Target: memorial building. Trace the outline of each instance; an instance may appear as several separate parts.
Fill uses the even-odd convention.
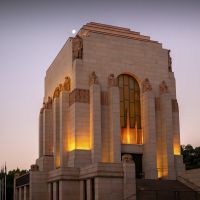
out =
[[[15,178],[15,200],[123,200],[127,199],[132,200],[136,199],[136,179],[156,179],[176,180],[178,174],[184,171],[184,167],[180,150],[179,110],[176,95],[176,87],[170,54],[170,50],[163,48],[161,43],[152,40],[148,37],[129,29],[91,22],[83,26],[75,37],[69,38],[46,72],[45,81],[44,102],[39,114],[39,154],[35,164],[31,166],[30,172],[24,176]]]

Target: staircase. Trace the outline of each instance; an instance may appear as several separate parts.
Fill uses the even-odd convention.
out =
[[[138,200],[200,200],[200,193],[194,191],[185,185],[178,181],[174,180],[151,180],[143,179],[139,179],[136,181],[137,199]]]

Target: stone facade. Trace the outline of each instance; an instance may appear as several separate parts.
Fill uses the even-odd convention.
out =
[[[124,28],[94,23],[92,22],[83,26],[75,37],[68,40],[47,71],[45,79],[45,86],[44,103],[39,115],[39,156],[35,163],[37,167],[33,167],[29,174],[29,180],[23,184],[16,184],[19,178],[15,179],[15,200],[27,199],[34,200],[104,200],[113,199],[117,200],[128,199],[136,200],[136,178],[156,179],[160,178],[174,180],[179,172],[184,169],[180,152],[180,138],[178,104],[176,98],[175,78],[172,69],[172,63],[169,50],[162,48],[161,44],[149,38],[131,30]]]

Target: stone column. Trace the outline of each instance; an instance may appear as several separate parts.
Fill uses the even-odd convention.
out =
[[[157,179],[158,175],[157,173],[156,156],[156,131],[155,110],[155,97],[153,93],[152,88],[148,79],[144,79],[146,80],[143,82],[142,95],[142,106],[143,126],[143,141],[144,145],[143,156],[143,165],[145,177],[147,179]]]
[[[13,200],[19,200],[19,188],[17,188],[16,191],[16,196],[15,197],[17,198]]]
[[[80,183],[80,200],[86,200],[87,191],[85,190],[87,189],[86,182],[87,184],[86,180],[81,180]]]
[[[59,184],[57,182],[53,182],[53,200],[60,200],[58,199],[59,189]]]
[[[41,109],[39,116],[39,158],[43,156],[43,115],[44,109]]]
[[[172,99],[172,113],[173,129],[173,141],[174,155],[180,155],[181,152],[180,147],[180,133],[179,118],[179,114],[178,103],[176,99]]]
[[[26,185],[24,187],[24,200],[29,200],[29,187],[30,186]]]
[[[93,200],[92,197],[93,199],[92,194],[92,188],[91,179],[87,179],[86,183],[86,187],[87,193],[86,191],[87,195],[86,193],[87,197],[86,195],[87,200]]]
[[[59,181],[59,189],[58,187],[59,191],[59,200],[65,200],[66,199],[65,192],[65,186],[64,181]]]
[[[48,200],[53,200],[53,183],[48,183]]]
[[[60,166],[62,167],[66,167],[67,165],[68,158],[67,157],[67,125],[68,121],[67,118],[67,114],[69,106],[69,92],[65,91],[62,91],[60,94],[59,101],[60,99]]]
[[[91,137],[90,135],[91,143],[92,159],[92,163],[102,162],[102,152],[101,145],[102,147],[101,129],[101,108],[100,89],[100,85],[98,84],[91,84],[90,87],[90,131]]]
[[[163,81],[160,86],[160,97],[161,117],[161,125],[162,141],[162,145],[163,163],[163,167],[164,169],[163,174],[165,178],[165,175],[167,179],[175,179],[174,157],[173,150],[173,128],[172,113],[172,109],[171,96],[168,91],[168,88],[165,82]]]
[[[121,136],[120,117],[120,102],[119,89],[116,83],[116,79],[115,79],[113,74],[111,74],[108,79],[109,91],[108,90],[109,102],[109,115],[110,133],[110,161],[113,162],[117,163],[121,162]]]
[[[49,156],[49,155],[53,155],[53,112],[51,108],[47,108],[49,109],[45,109],[43,113],[43,154]]]
[[[24,200],[24,189],[25,188],[21,187],[19,189],[19,200]]]
[[[56,168],[60,167],[60,116],[59,109],[60,111],[59,106],[59,97],[57,97],[54,99],[53,106],[53,132],[54,148],[54,167]]]
[[[21,200],[22,199],[21,196],[21,187],[19,187],[18,190],[18,199]]]

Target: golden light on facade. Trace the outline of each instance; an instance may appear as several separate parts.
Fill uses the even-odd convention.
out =
[[[174,155],[181,155],[180,146],[179,144],[174,144]]]
[[[68,140],[68,146],[67,151],[80,150],[91,150],[90,143],[90,142],[89,138],[85,137],[86,138],[82,138],[80,139],[75,141],[75,138],[73,137],[69,137]]]
[[[56,156],[56,168],[59,168],[60,166],[60,157],[58,153]]]

